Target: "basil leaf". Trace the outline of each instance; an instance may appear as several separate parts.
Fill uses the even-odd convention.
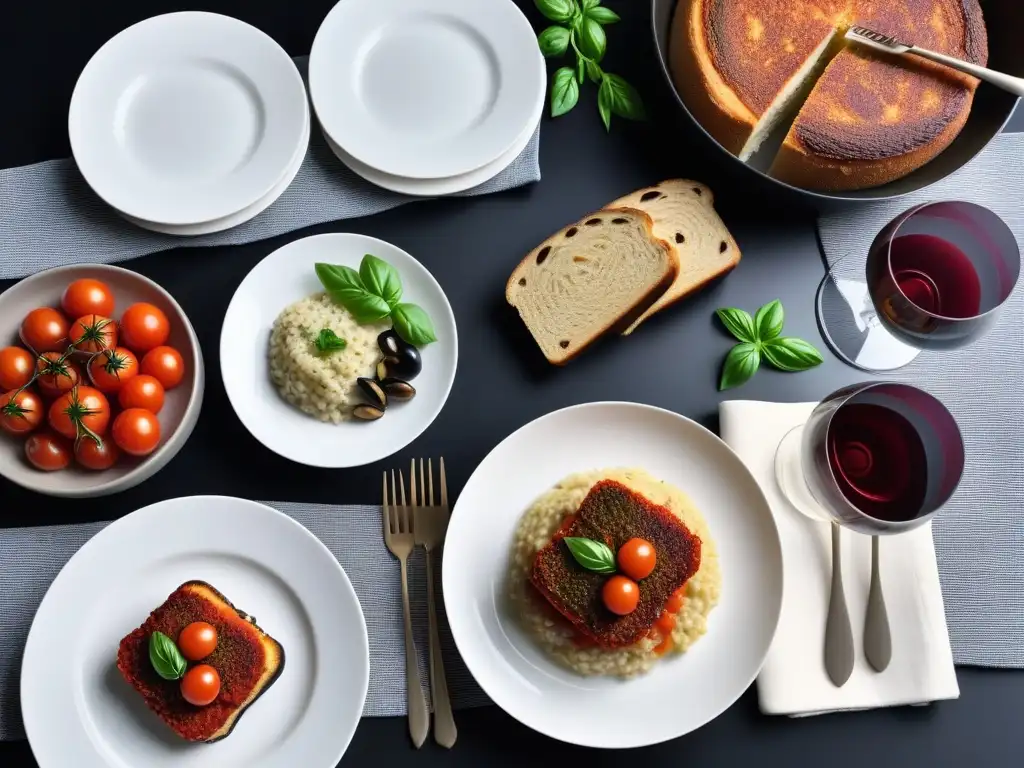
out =
[[[604,81],[602,81],[598,91],[598,107],[600,116],[605,127],[606,131],[610,131],[611,117],[612,110],[611,107],[611,99],[610,92]]]
[[[558,22],[567,21],[572,18],[575,8],[575,2],[572,0],[534,0],[535,5],[542,15],[551,20]]]
[[[564,541],[576,562],[587,570],[603,574],[611,574],[616,572],[615,560],[614,555],[610,548],[602,542],[582,537],[564,537]]]
[[[735,308],[721,308],[716,310],[716,314],[728,331],[741,342],[755,342],[758,338],[753,319],[747,311]]]
[[[600,0],[584,0],[581,4],[581,8],[583,12],[585,12],[591,9],[596,7],[600,5]]]
[[[319,354],[323,355],[327,355],[332,352],[344,349],[347,345],[347,341],[336,335],[330,328],[324,328],[313,339],[313,343]]]
[[[585,9],[585,15],[591,19],[602,25],[612,24],[620,21],[620,17],[616,13],[609,9],[604,7],[600,7],[595,3],[593,7],[589,9]]]
[[[409,303],[402,303],[394,307],[391,314],[395,330],[404,341],[418,347],[437,341],[433,324],[426,312],[417,305]]]
[[[581,57],[577,57],[577,68],[576,75],[578,84],[582,85],[586,76],[586,60]]]
[[[595,62],[600,62],[605,53],[607,40],[603,28],[599,23],[588,17],[584,17],[580,24],[578,42],[581,52],[587,57]]]
[[[603,75],[601,68],[594,62],[585,59],[586,72],[593,83],[598,84],[601,82]]]
[[[182,678],[186,672],[187,663],[174,641],[164,633],[156,631],[149,636],[148,650],[151,664],[159,676],[167,680],[176,680]]]
[[[792,372],[798,372],[812,368],[822,363],[823,359],[821,353],[811,344],[801,339],[793,337],[782,337],[765,341],[762,347],[762,352],[770,364],[783,371]]]
[[[577,105],[579,94],[579,86],[575,79],[575,73],[571,68],[563,67],[555,72],[552,79],[551,92],[550,97],[552,118],[558,117],[568,112]]]
[[[609,103],[612,113],[624,118],[632,120],[642,120],[646,117],[644,108],[638,92],[629,83],[619,76],[605,72],[602,81],[602,88],[607,87],[609,92]]]
[[[316,273],[323,287],[329,292],[339,291],[349,289],[355,289],[366,290],[358,271],[346,266],[332,265],[324,263],[315,263],[315,269]]]
[[[757,339],[763,342],[776,338],[781,334],[784,322],[784,312],[781,302],[777,299],[759,308],[756,314],[753,323]]]
[[[538,35],[538,42],[541,53],[546,57],[550,57],[559,56],[565,53],[569,45],[570,34],[568,29],[558,26],[549,26]]]
[[[340,304],[353,315],[358,324],[367,324],[377,322],[384,319],[392,312],[392,308],[383,297],[377,296],[364,289],[353,289],[330,290],[330,295],[334,301]]]
[[[760,354],[756,345],[749,342],[742,342],[732,347],[725,360],[719,386],[720,391],[739,386],[749,380],[758,370],[760,362]]]
[[[370,254],[365,254],[360,265],[359,274],[367,291],[384,299],[391,308],[397,305],[401,299],[403,290],[401,281],[398,271],[392,266],[381,259]]]

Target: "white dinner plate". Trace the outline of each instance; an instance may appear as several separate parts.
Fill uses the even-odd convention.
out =
[[[318,539],[291,518],[255,502],[229,497],[196,496],[160,502],[115,521],[87,542],[62,569],[39,607],[29,633],[22,666],[21,699],[25,728],[35,759],[42,768],[183,768],[335,765],[346,750],[360,718],[368,686],[369,654],[366,626],[357,596],[337,560]],[[178,586],[190,580],[207,581],[243,611],[253,614],[261,628],[281,643],[286,660],[279,678],[242,714],[230,736],[214,744],[184,742],[146,706],[140,695],[123,679],[115,664],[120,640],[146,619]]]
[[[182,12],[157,16],[135,24],[112,38],[89,61],[75,86],[69,113],[69,132],[74,159],[87,182],[104,201],[131,217],[164,224],[196,224],[229,216],[259,201],[277,184],[291,166],[306,127],[307,96],[299,72],[286,52],[264,32],[234,18],[206,12]]]
[[[422,196],[435,196],[450,195],[471,189],[490,180],[510,166],[528,145],[536,130],[542,115],[544,102],[540,100],[536,107],[533,121],[508,151],[504,153],[495,161],[468,173],[442,179],[419,179],[402,177],[384,173],[360,162],[346,152],[322,131],[326,143],[339,160],[358,175],[379,187],[404,194]],[[542,73],[542,88],[544,78]]]
[[[431,424],[445,404],[456,374],[458,351],[455,317],[443,290],[427,269],[409,254],[389,243],[359,234],[322,234],[294,241],[265,257],[242,281],[229,304],[222,327],[220,357],[222,376],[228,397],[241,422],[261,444],[284,457],[309,466],[332,468],[360,466],[388,457],[408,445]],[[384,417],[371,423],[354,420],[337,424],[320,422],[283,400],[269,377],[268,358],[269,335],[275,319],[287,306],[323,290],[314,270],[318,261],[357,268],[366,253],[375,255],[397,268],[404,287],[403,301],[419,304],[432,319],[438,340],[421,349],[422,371],[413,382],[417,393],[412,400],[391,406]]]
[[[440,179],[467,173],[495,161],[537,122],[531,117],[544,97],[544,64],[531,25],[512,0],[342,0],[327,15],[314,40],[309,59],[310,99],[325,131],[337,145],[358,161],[387,174],[409,178]]]
[[[310,118],[307,108],[306,126],[302,141],[297,150],[293,164],[269,193],[253,204],[232,215],[211,221],[194,224],[171,225],[134,218],[122,212],[118,212],[124,219],[137,226],[155,232],[177,236],[197,236],[226,231],[253,219],[269,207],[284,193],[294,180],[302,166],[308,150],[310,135]]]
[[[761,668],[776,629],[781,606],[783,576],[781,546],[772,513],[756,481],[738,457],[714,434],[683,416],[653,407],[630,403],[592,403],[560,410],[531,422],[501,442],[476,469],[460,495],[447,531],[443,564],[443,591],[448,619],[461,656],[478,683],[497,705],[526,725],[553,738],[590,747],[629,748],[653,744],[684,735],[720,715],[748,688]],[[719,551],[722,576],[721,599],[708,618],[708,632],[684,654],[659,661],[648,674],[628,680],[579,676],[553,663],[522,629],[506,604],[509,555],[518,521],[534,500],[563,478],[577,472],[617,467],[639,467],[684,491],[703,513]]]

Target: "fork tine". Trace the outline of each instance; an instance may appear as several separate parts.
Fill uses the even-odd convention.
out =
[[[418,498],[416,478],[416,459],[412,459],[410,469],[410,504],[414,507],[419,505]],[[422,493],[422,487],[420,492]]]
[[[391,470],[391,492],[389,510],[389,523],[392,533],[398,533],[400,529],[398,523],[396,506],[398,501],[398,497],[396,493],[396,480],[394,470]]]
[[[445,465],[443,457],[440,458],[440,489],[441,505],[447,508],[448,504],[447,486],[445,470]]]
[[[400,506],[397,512],[398,530],[406,534],[408,530],[405,526],[405,519],[407,507],[406,496],[406,491],[404,477],[402,470],[398,470],[398,483],[400,498]]]
[[[428,458],[427,463],[427,478],[429,486],[429,499],[428,503],[431,507],[436,505],[434,491],[434,479],[432,467],[432,459]]]
[[[388,475],[387,471],[383,471],[382,513],[384,533],[385,537],[389,534],[389,515],[388,488],[387,479]]]

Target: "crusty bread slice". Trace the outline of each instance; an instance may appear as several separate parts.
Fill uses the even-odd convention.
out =
[[[529,253],[511,275],[506,288],[506,300],[517,310],[544,354],[551,363],[561,365],[574,357],[609,329],[627,326],[644,312],[671,284],[680,268],[674,247],[653,234],[653,219],[645,212],[632,208],[610,208],[589,215],[550,237]]]
[[[674,282],[654,303],[623,332],[627,336],[654,313],[694,292],[710,281],[728,272],[738,264],[741,254],[736,242],[714,209],[712,191],[705,185],[686,179],[672,179],[637,191],[611,203],[608,208],[631,207],[646,211],[653,219],[655,236],[670,243],[677,251],[680,267]]]

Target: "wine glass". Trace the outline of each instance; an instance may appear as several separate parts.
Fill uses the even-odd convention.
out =
[[[1021,271],[1020,249],[1008,225],[989,209],[965,201],[925,203],[902,213],[878,233],[869,249],[865,278],[859,270],[859,259],[851,254],[833,264],[817,290],[817,315],[825,340],[840,358],[854,367],[873,372],[892,370],[910,363],[921,350],[948,350],[966,346],[992,328],[999,309],[1013,293]]]
[[[816,406],[805,424],[788,432],[777,447],[775,463],[776,477],[782,493],[797,510],[810,518],[832,523],[833,576],[825,643],[825,667],[834,684],[843,685],[853,669],[853,640],[841,582],[840,526],[872,536],[872,573],[863,643],[868,661],[878,672],[886,668],[891,657],[891,640],[880,579],[878,535],[902,534],[930,521],[952,496],[962,477],[965,461],[964,443],[957,422],[939,400],[918,388],[894,382],[852,384],[831,394]]]

